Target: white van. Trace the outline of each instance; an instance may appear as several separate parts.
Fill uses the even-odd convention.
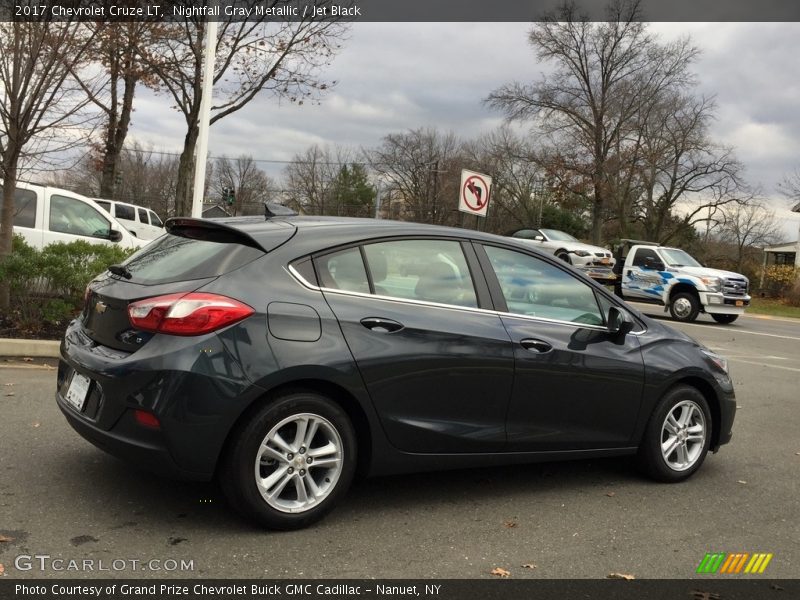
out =
[[[19,182],[15,190],[15,206],[13,222],[13,230],[15,234],[20,234],[29,245],[40,249],[49,244],[59,242],[67,243],[78,240],[109,245],[116,244],[124,248],[137,249],[145,245],[148,241],[138,239],[131,234],[105,210],[90,199],[79,194],[62,189],[28,183]],[[0,180],[0,193],[2,193],[3,180]]]
[[[143,207],[123,202],[98,198],[93,198],[93,200],[111,214],[131,233],[140,239],[151,240],[161,236],[165,233],[161,219],[153,210]]]

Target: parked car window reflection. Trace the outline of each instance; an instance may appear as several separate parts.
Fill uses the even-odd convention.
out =
[[[369,283],[359,248],[356,247],[333,253],[325,256],[317,260],[317,269],[322,287],[362,293],[370,293]]]
[[[14,195],[14,204],[15,208],[13,218],[13,226],[19,227],[34,228],[36,215],[37,201],[36,194],[32,191],[16,188]],[[0,185],[0,196],[3,192],[3,188]]]
[[[603,319],[593,291],[590,286],[555,266],[529,255],[501,248],[486,246],[486,251],[500,284],[509,312],[528,316],[595,325],[603,325]]]
[[[65,233],[105,239],[110,239],[110,222],[98,211],[88,204],[77,199],[56,195],[52,195],[50,202],[50,230],[54,232]]]
[[[460,244],[454,241],[440,240],[402,240],[369,244],[364,247],[376,294],[408,299],[470,307],[477,307],[477,299],[473,282]]]

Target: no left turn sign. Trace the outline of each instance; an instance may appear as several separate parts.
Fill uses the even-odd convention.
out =
[[[483,174],[467,170],[462,170],[460,190],[459,207],[460,211],[479,216],[485,217],[487,212],[490,195],[492,178]]]

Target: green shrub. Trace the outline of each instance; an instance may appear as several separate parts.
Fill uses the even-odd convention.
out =
[[[10,314],[6,315],[5,326],[12,328],[12,335],[35,335],[52,328],[64,325],[81,311],[86,284],[112,264],[122,262],[131,252],[118,247],[95,244],[82,241],[52,244],[41,250],[29,246],[21,236],[14,236],[12,254],[0,260],[0,280],[8,283],[10,290]]]

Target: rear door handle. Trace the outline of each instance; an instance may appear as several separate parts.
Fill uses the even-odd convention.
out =
[[[388,319],[373,317],[361,319],[360,323],[365,327],[373,331],[387,333],[398,331],[404,327],[401,323]]]
[[[552,345],[545,341],[538,339],[528,338],[530,339],[524,339],[520,341],[521,346],[526,349],[533,352],[540,353],[546,353],[552,350]]]

